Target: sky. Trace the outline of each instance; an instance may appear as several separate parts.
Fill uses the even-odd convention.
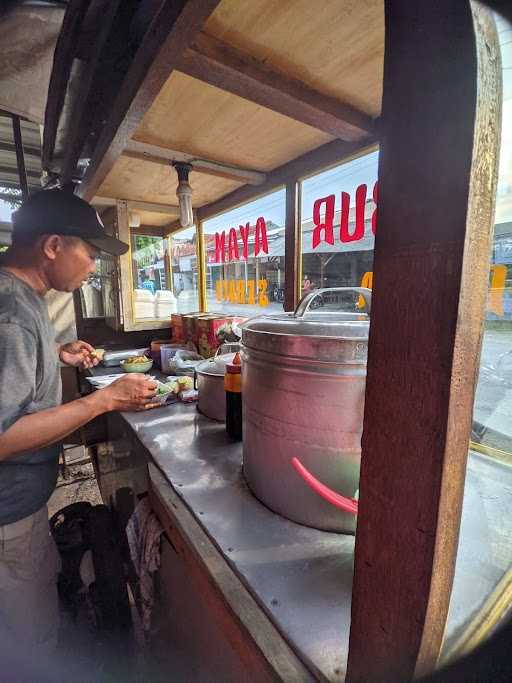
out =
[[[320,173],[303,181],[302,187],[301,215],[303,220],[311,219],[314,200],[332,194],[336,195],[338,208],[340,193],[344,191],[349,193],[354,199],[356,187],[363,183],[367,183],[369,187],[369,195],[377,178],[378,150]],[[252,225],[259,216],[263,216],[267,222],[270,221],[282,227],[285,221],[285,192],[284,188],[204,222],[204,231],[209,234],[222,231],[250,221]]]
[[[11,218],[11,213],[12,211],[9,205],[5,202],[1,200],[0,201],[0,222],[9,222]]]

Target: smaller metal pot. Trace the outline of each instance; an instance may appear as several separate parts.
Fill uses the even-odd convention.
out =
[[[226,416],[226,401],[224,383],[224,379],[226,363],[232,362],[235,353],[227,353],[229,354],[218,355],[199,364],[196,369],[195,376],[195,387],[198,391],[198,402],[197,406],[199,411],[208,418],[222,422],[225,422]]]

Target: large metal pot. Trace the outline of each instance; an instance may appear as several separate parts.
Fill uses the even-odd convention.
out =
[[[240,346],[237,344],[230,344],[220,348],[220,352],[232,346],[234,351],[230,353],[218,353],[212,358],[206,360],[198,365],[195,372],[195,386],[198,391],[198,409],[202,414],[211,419],[223,422],[226,420],[226,400],[224,384],[224,379],[226,364],[232,362],[236,351]]]
[[[342,496],[353,499],[358,488],[360,463],[360,442],[362,433],[369,317],[356,311],[341,313],[310,313],[310,303],[316,297],[324,295],[327,290],[317,290],[303,299],[295,314],[263,316],[249,320],[242,327],[242,355],[243,361],[242,384],[244,432],[243,463],[245,477],[254,494],[271,509],[296,522],[322,529],[354,533],[356,521],[354,514],[334,507],[315,492],[292,461],[296,459],[304,466],[303,470]],[[328,292],[354,292],[364,297],[369,312],[372,292],[362,288],[335,288]]]

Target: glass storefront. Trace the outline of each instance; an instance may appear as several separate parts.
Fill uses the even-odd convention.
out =
[[[172,233],[169,238],[169,247],[171,263],[171,275],[172,289],[176,298],[178,313],[185,313],[199,310],[199,281],[198,266],[197,233],[196,226]]]
[[[134,322],[149,320],[169,320],[172,313],[184,313],[198,310],[199,306],[197,256],[197,232],[195,226],[187,229],[178,231],[167,237],[147,235],[142,232],[131,232],[131,257],[133,292],[133,314]]]
[[[302,296],[318,288],[348,287],[372,287],[372,273],[374,237],[377,227],[376,214],[378,159],[378,151],[376,150],[303,180],[300,187],[301,199],[302,268],[301,292]],[[344,299],[334,293],[318,298],[319,304],[335,309],[346,308]],[[350,308],[355,300],[357,308],[365,305],[357,298],[349,298]]]
[[[232,313],[244,316],[254,315],[261,312],[283,311],[285,278],[284,263],[285,242],[284,235],[286,195],[284,188],[208,220],[203,223],[205,255],[207,309],[211,311]]]

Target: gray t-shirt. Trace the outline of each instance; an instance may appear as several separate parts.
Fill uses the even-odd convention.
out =
[[[20,417],[59,405],[61,401],[61,387],[60,370],[55,341],[55,332],[49,319],[46,303],[31,287],[7,271],[0,269],[0,433],[8,430]],[[45,505],[55,487],[58,471],[59,444],[25,453],[0,461],[0,526],[25,518]]]

